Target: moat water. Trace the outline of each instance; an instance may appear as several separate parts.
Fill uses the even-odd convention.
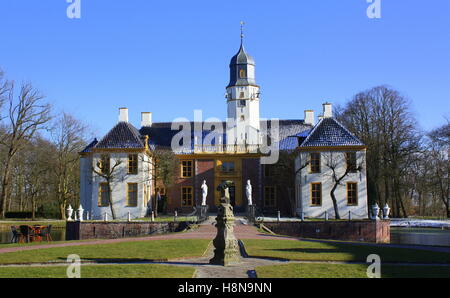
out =
[[[450,247],[450,230],[444,230],[433,228],[391,228],[391,243],[396,244],[424,245],[439,246],[446,246]],[[53,230],[51,234],[53,241],[65,241],[65,229],[60,229],[58,230]],[[0,244],[10,243],[12,235],[10,231],[0,231]]]

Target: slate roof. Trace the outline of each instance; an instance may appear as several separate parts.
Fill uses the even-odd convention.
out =
[[[311,131],[304,141],[301,143],[300,147],[323,147],[350,146],[365,146],[362,142],[334,118],[322,118]],[[299,137],[305,137],[301,133],[295,136]]]
[[[98,140],[95,138],[90,144],[86,146],[86,148],[82,151],[80,152],[83,153],[87,153],[91,152],[92,148],[98,143]]]
[[[279,120],[279,126],[280,130],[279,134],[280,142],[280,150],[293,150],[299,145],[297,139],[290,137],[304,131],[312,129],[310,125],[305,125],[303,120]],[[161,123],[155,123],[150,127],[141,127],[140,134],[149,136],[149,146],[154,147],[152,146],[170,147],[173,136],[180,132],[179,130],[173,131],[171,129],[172,122],[165,122]],[[226,122],[221,122],[224,132],[222,136],[222,142],[226,145],[226,135],[225,131],[226,127]],[[195,123],[190,121],[191,129],[191,139],[194,140],[194,128]],[[203,130],[202,135],[204,137],[209,134],[212,130]],[[266,124],[269,133],[270,135],[271,121]],[[261,121],[261,127],[263,127],[263,121]],[[190,143],[194,146],[194,141]],[[215,138],[212,143],[214,144]]]
[[[107,149],[138,148],[146,148],[142,137],[138,130],[131,124],[127,122],[120,122],[112,128],[94,147],[96,148]]]
[[[95,140],[82,151],[84,153],[91,152],[93,148],[114,148],[118,149],[125,148],[145,148],[144,138],[147,134],[150,150],[159,147],[171,147],[172,138],[181,131],[179,130],[171,130],[172,122],[167,122],[153,123],[151,127],[143,127],[138,131],[132,124],[125,122],[120,122],[115,126],[99,141]],[[299,146],[298,139],[291,137],[309,131],[313,128],[309,125],[305,125],[303,120],[279,120],[279,146],[280,150],[292,150]],[[227,143],[226,134],[226,122],[212,124],[214,125],[221,124],[225,133],[216,135],[218,137],[213,139],[212,144],[214,146],[216,140],[221,136],[223,145]],[[192,153],[194,149],[195,132],[194,131],[195,123],[190,121],[191,129],[191,152],[174,152],[177,154]],[[265,126],[261,120],[261,127],[266,126],[269,134],[271,133],[271,124],[270,120]],[[210,134],[212,130],[204,129],[201,134],[203,138]],[[200,134],[197,136],[200,138]]]

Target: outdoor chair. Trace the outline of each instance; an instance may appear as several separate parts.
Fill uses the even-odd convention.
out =
[[[11,230],[12,234],[11,243],[18,243],[22,241],[23,241],[23,239],[22,234],[18,231],[16,226],[11,226]]]
[[[22,238],[26,240],[27,243],[32,241],[33,239],[34,241],[34,235],[35,237],[34,231],[31,226],[26,225],[22,225],[21,227],[20,225],[20,233],[22,234]]]
[[[53,241],[51,235],[51,231],[52,225],[49,225],[43,229],[42,230],[38,235],[41,237],[45,237],[47,241],[47,242],[52,241]]]

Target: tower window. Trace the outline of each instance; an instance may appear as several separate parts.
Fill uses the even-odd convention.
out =
[[[239,73],[240,78],[245,78],[246,76],[246,71],[243,69],[241,69]]]
[[[245,116],[243,115],[240,117],[241,121],[245,121]]]
[[[245,100],[241,100],[240,99],[239,104],[241,107],[245,107],[246,105],[246,101]]]
[[[240,98],[245,98],[245,93],[244,92],[240,92]]]

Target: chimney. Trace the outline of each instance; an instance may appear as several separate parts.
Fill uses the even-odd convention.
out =
[[[120,108],[119,111],[119,122],[128,122],[128,108]]]
[[[314,111],[312,110],[305,110],[304,113],[304,122],[307,126],[308,125],[314,126],[315,124]]]
[[[323,104],[323,118],[329,118],[333,117],[332,106],[332,104],[327,102]]]
[[[142,112],[141,115],[141,127],[151,127],[152,125],[152,113],[150,112]]]

